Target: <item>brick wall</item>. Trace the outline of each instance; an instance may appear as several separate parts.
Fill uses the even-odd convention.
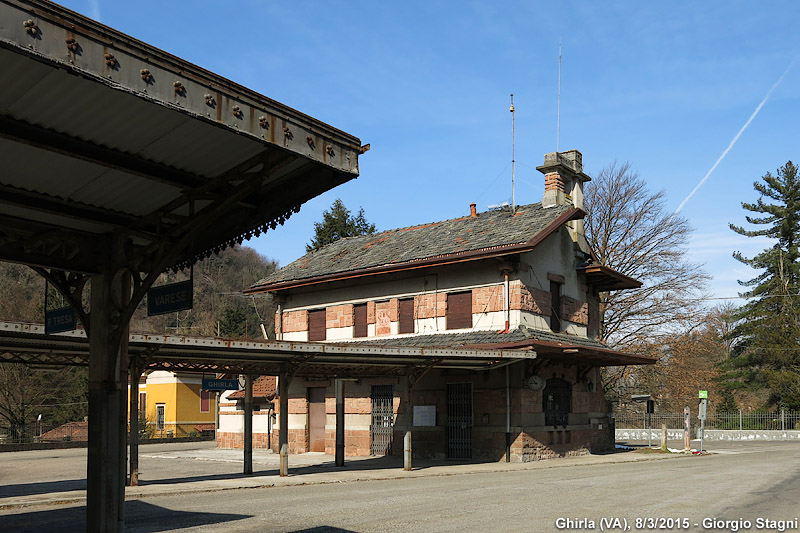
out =
[[[370,300],[367,304],[367,324],[375,324],[376,302]]]
[[[445,317],[447,312],[447,297],[446,293],[432,293],[428,294],[418,295],[414,297],[414,318],[419,319]]]
[[[579,324],[586,325],[588,324],[588,304],[566,296],[562,296],[562,311],[561,315],[562,319]]]
[[[547,291],[527,286],[519,280],[510,281],[509,293],[510,291],[510,309],[515,310],[529,311],[544,316],[551,316],[551,293]]]
[[[305,310],[300,310],[298,311],[287,311],[283,313],[283,324],[282,331],[286,333],[308,331],[308,312]]]
[[[395,298],[387,301],[378,302],[374,304],[374,322],[376,326],[376,335],[379,336],[391,334],[391,323],[399,321],[399,300]]]
[[[545,174],[545,190],[557,190],[565,193],[565,182],[562,176],[557,171]]]
[[[326,328],[352,327],[354,323],[354,313],[352,304],[345,304],[347,305],[331,306],[326,308]]]
[[[494,312],[503,310],[503,285],[484,287],[473,289],[472,294],[472,305],[473,313],[483,313]]]

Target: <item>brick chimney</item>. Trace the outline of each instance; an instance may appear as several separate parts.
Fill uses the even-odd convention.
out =
[[[576,150],[570,150],[565,152],[554,152],[545,154],[544,164],[536,168],[545,175],[545,190],[542,202],[543,207],[552,207],[556,205],[563,205],[571,203],[574,207],[583,208],[583,184],[592,178],[583,173],[582,160],[582,154]]]
[[[471,203],[470,206],[470,217],[477,217],[476,203]]]

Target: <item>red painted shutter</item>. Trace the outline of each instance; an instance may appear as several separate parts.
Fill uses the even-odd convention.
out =
[[[200,411],[203,412],[210,412],[210,391],[206,390],[200,390],[200,402],[201,400]]]
[[[321,341],[326,339],[326,309],[319,309],[317,310],[312,310],[308,312],[308,341]]]
[[[447,296],[447,329],[459,329],[472,327],[472,291],[464,291],[466,292],[450,293]]]
[[[367,303],[363,304],[358,304],[354,305],[354,337],[359,338],[368,337],[367,310]]]
[[[414,298],[399,299],[399,320],[398,333],[402,334],[407,333],[414,333]]]

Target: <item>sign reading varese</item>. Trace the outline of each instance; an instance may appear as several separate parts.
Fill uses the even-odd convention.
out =
[[[193,304],[193,280],[189,280],[153,288],[147,292],[147,300],[148,316],[152,316],[184,310],[191,309]]]

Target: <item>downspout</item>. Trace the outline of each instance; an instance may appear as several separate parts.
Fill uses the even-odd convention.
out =
[[[279,301],[277,305],[277,323],[275,324],[276,338],[278,340],[283,340],[282,321],[282,303]]]
[[[507,270],[504,270],[504,312],[505,329],[504,329],[503,333],[508,333],[510,326],[510,299],[509,278],[509,274]]]
[[[506,462],[510,462],[511,442],[511,429],[510,422],[511,418],[510,383],[510,377],[509,364],[505,368],[506,390],[506,455],[505,453]],[[508,322],[506,322],[507,326]]]

